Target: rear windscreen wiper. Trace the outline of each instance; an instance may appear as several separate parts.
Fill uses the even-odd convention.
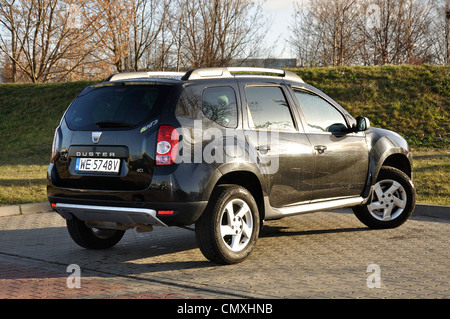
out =
[[[102,128],[119,127],[134,127],[135,125],[128,123],[117,122],[111,121],[100,121],[102,122],[98,122],[94,123],[99,127]]]

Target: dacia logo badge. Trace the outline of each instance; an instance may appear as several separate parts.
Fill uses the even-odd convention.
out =
[[[100,140],[102,133],[103,132],[92,132],[92,141],[94,144],[98,144]]]

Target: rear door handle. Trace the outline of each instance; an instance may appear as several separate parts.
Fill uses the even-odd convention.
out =
[[[317,145],[315,146],[314,147],[314,148],[317,152],[319,154],[323,154],[324,152],[327,148],[325,145]]]

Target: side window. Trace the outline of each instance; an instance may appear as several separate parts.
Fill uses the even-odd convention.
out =
[[[295,90],[295,94],[298,100],[306,119],[307,125],[310,132],[347,132],[347,125],[345,119],[341,113],[325,100],[314,94],[305,91]]]
[[[282,90],[280,87],[247,87],[246,92],[247,102],[249,110],[250,120],[250,126],[255,129],[289,131],[296,131],[291,112],[289,106]]]
[[[237,109],[236,98],[234,90],[230,87],[215,87],[211,88],[208,88],[203,91],[202,102],[202,110],[205,116],[211,120],[227,128],[236,128],[237,124]]]

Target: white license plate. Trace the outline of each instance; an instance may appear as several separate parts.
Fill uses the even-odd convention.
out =
[[[83,158],[77,158],[76,163],[75,170],[78,172],[92,172],[113,173],[118,173],[120,168],[120,159],[113,159]]]

